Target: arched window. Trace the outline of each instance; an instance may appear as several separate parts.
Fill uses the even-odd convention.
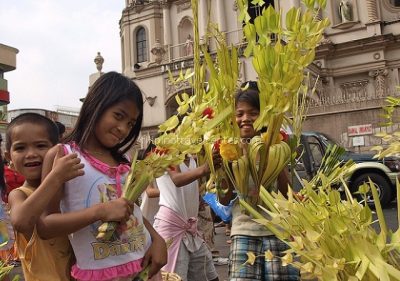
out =
[[[250,16],[251,19],[250,20],[251,23],[254,23],[254,19],[258,16],[262,14],[263,9],[269,8],[267,7],[270,6],[270,5],[274,7],[274,1],[272,0],[268,0],[264,1],[264,4],[260,6],[256,4],[252,4],[252,0],[248,0],[248,12]]]
[[[138,29],[136,35],[136,41],[137,59],[137,63],[143,62],[147,61],[147,43],[146,32],[144,28],[142,27]]]
[[[248,10],[247,10],[250,17],[250,23],[254,24],[254,22],[255,18],[261,15],[263,10],[266,9],[270,6],[274,7],[274,0],[265,0],[263,4],[260,6],[257,4],[253,4],[251,0],[248,0]],[[274,34],[272,34],[271,37],[272,40],[274,38]],[[259,39],[258,34],[256,38],[257,41]],[[244,21],[243,24],[244,26]]]

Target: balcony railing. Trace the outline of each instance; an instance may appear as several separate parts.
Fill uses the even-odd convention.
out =
[[[189,42],[184,42],[186,43],[181,43],[176,45],[166,46],[163,47],[167,50],[165,60],[169,63],[191,59],[193,56],[193,44]],[[229,46],[233,45],[239,47],[245,44],[244,39],[242,28],[237,30],[234,30],[223,33],[227,44]],[[216,50],[216,46],[217,42],[214,38],[210,38],[208,42],[208,48],[211,53]]]

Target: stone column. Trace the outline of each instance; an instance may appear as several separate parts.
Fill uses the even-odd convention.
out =
[[[374,78],[375,80],[375,96],[376,98],[380,98],[386,96],[387,89],[386,88],[386,77],[388,74],[388,70],[386,69],[376,69],[378,70],[373,70],[369,72],[369,76]]]
[[[163,3],[162,1],[163,17],[164,36],[164,45],[168,45],[167,46],[171,45],[171,23],[170,16],[169,5],[165,0]]]
[[[217,2],[217,21],[219,26],[219,30],[222,32],[226,31],[225,17],[224,10],[225,10],[224,3],[225,0],[216,0]]]
[[[207,26],[207,0],[199,0],[199,36],[200,38],[205,37]]]
[[[368,13],[368,21],[370,22],[374,22],[379,20],[378,13],[378,9],[377,5],[376,0],[366,0],[366,4]]]

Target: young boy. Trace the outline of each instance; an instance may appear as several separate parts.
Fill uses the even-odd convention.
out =
[[[229,276],[229,281],[254,280],[300,280],[299,271],[292,266],[283,266],[279,257],[288,247],[285,243],[281,241],[261,224],[254,221],[252,217],[242,210],[237,200],[234,202],[232,213],[232,219],[231,236],[232,240],[230,253]],[[248,148],[244,145],[248,143],[251,138],[260,133],[254,129],[253,124],[260,114],[260,110],[259,91],[256,82],[249,81],[242,85],[247,87],[238,91],[235,98],[235,118],[240,130],[240,135],[244,150]],[[286,196],[288,189],[289,180],[285,170],[280,173],[277,179],[276,192],[278,188],[282,194]],[[250,179],[247,196],[255,201],[258,195],[256,187]],[[219,201],[226,206],[234,196],[232,188],[230,189],[226,196]],[[250,265],[244,265],[248,257],[247,252],[253,252],[257,257],[254,264]],[[269,260],[264,257],[267,250],[272,252],[274,256],[273,260]]]
[[[43,159],[48,150],[58,143],[58,129],[54,122],[44,116],[34,113],[26,113],[18,116],[11,121],[6,132],[6,150],[5,155],[7,159],[12,161],[17,172],[21,173],[25,178],[24,184],[10,193],[9,199],[11,219],[16,235],[16,243],[26,281],[70,280],[70,260],[72,253],[67,236],[46,240],[42,240],[36,232],[36,224],[40,222],[40,217],[50,201],[64,182],[83,174],[83,166],[76,154],[69,154],[65,156],[55,158],[51,172],[42,182],[41,178]],[[60,156],[63,148],[60,144]]]

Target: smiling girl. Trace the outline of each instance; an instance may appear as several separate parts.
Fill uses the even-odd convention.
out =
[[[76,263],[72,268],[71,275],[78,280],[131,280],[150,262],[150,276],[155,275],[166,262],[166,246],[164,241],[144,218],[138,206],[122,197],[125,179],[129,171],[130,163],[125,154],[135,142],[141,129],[143,114],[143,100],[141,91],[132,80],[116,72],[109,72],[101,76],[92,86],[83,104],[76,124],[70,135],[65,138],[64,150],[66,154],[76,153],[85,165],[85,175],[71,180],[65,183],[63,188],[49,208],[49,215],[45,217],[39,229],[41,235],[47,238],[62,234],[69,234],[69,238],[76,257]],[[104,222],[116,221],[121,223],[111,241],[100,241],[96,239],[98,227]],[[55,151],[50,151],[46,158],[44,175],[50,171]]]

